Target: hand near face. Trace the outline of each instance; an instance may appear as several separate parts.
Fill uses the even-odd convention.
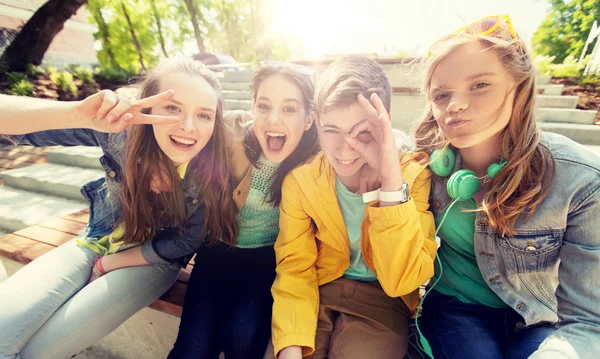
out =
[[[84,127],[89,128],[101,132],[121,132],[132,125],[139,124],[149,124],[156,125],[177,123],[180,119],[175,116],[159,116],[141,113],[141,110],[152,107],[163,102],[167,101],[173,97],[174,91],[169,90],[140,100],[131,100],[125,96],[120,96],[109,90],[103,90],[82,100],[77,106],[76,110],[79,116],[86,122]]]
[[[365,158],[369,166],[377,170],[381,183],[381,189],[388,192],[399,190],[402,184],[402,179],[398,156],[398,152],[395,145],[395,138],[392,130],[391,119],[380,98],[374,93],[369,101],[363,95],[359,95],[357,100],[360,105],[365,111],[367,115],[367,120],[354,128],[350,134],[346,135],[345,139],[347,143]]]

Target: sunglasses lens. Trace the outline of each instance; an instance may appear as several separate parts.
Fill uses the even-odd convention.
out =
[[[487,32],[497,27],[500,20],[500,18],[488,18],[477,22],[471,25],[464,31],[469,34],[475,35]]]

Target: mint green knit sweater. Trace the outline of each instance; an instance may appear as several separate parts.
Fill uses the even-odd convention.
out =
[[[274,180],[274,175],[280,164],[273,163],[261,156],[258,161],[257,168],[252,168],[251,181],[249,192],[245,204],[239,212],[237,218],[239,225],[239,234],[237,238],[237,247],[244,248],[255,248],[273,245],[277,237],[279,230],[279,207],[274,207],[270,204],[266,202],[269,197],[269,189]]]

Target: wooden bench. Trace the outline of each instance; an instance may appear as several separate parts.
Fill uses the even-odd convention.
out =
[[[26,265],[43,254],[71,240],[78,235],[88,222],[89,216],[88,209],[62,217],[49,220],[0,237],[0,257],[8,258]],[[181,271],[177,281],[162,297],[150,305],[151,308],[176,316],[181,317],[182,307],[188,280],[193,264],[189,264],[187,268]]]

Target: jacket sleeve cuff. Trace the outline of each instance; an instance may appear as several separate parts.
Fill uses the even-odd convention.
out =
[[[166,260],[159,255],[154,248],[153,244],[154,240],[149,240],[144,242],[141,247],[141,251],[142,255],[146,261],[150,264],[173,264],[173,262]]]
[[[291,346],[302,346],[302,353],[303,357],[311,354],[314,352],[315,340],[315,335],[301,334],[292,334],[281,337],[277,340],[273,340],[274,352],[276,357],[278,356],[280,351],[285,348]]]
[[[417,210],[414,199],[410,198],[407,202],[392,206],[383,207],[379,207],[379,202],[376,202],[369,205],[368,211],[371,222],[373,226],[377,226],[390,227],[388,226],[398,225],[402,226],[406,224],[410,218],[418,218]]]

